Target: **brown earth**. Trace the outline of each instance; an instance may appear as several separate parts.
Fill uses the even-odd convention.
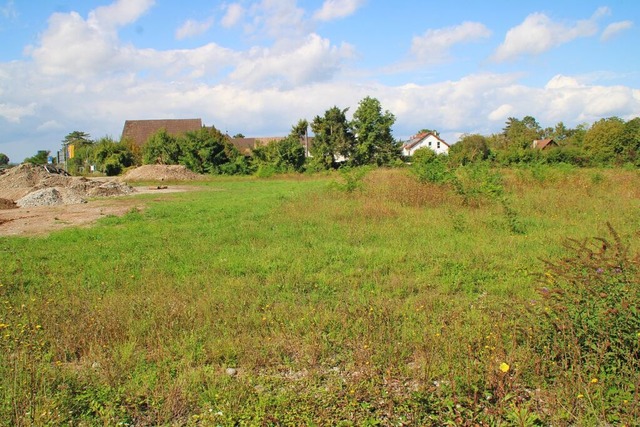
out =
[[[182,166],[149,165],[134,169],[122,178],[94,178],[72,177],[50,172],[46,167],[24,164],[19,166],[0,172],[0,236],[19,235],[41,235],[70,226],[86,226],[107,215],[122,215],[133,209],[144,209],[146,203],[137,198],[121,196],[152,192],[160,194],[187,190],[195,187],[166,185],[165,181],[192,181],[201,177]],[[122,181],[163,181],[162,185],[133,188]]]
[[[122,181],[191,181],[201,179],[202,175],[197,174],[188,169],[184,166],[180,165],[144,165],[128,171],[119,179]]]
[[[76,226],[87,227],[99,219],[109,215],[121,216],[133,209],[144,210],[149,201],[130,196],[95,199],[85,203],[49,206],[41,206],[25,208],[0,210],[0,236],[42,236],[61,229]],[[151,200],[153,202],[159,202],[165,200],[164,194],[175,192],[194,190],[198,187],[188,186],[159,186],[164,188],[151,187],[137,188],[135,194],[153,193],[160,196]]]
[[[59,173],[60,170],[48,165],[40,165],[22,164],[16,167],[5,170],[0,175],[0,198],[7,199],[15,202],[20,207],[28,207],[62,205],[84,203],[88,198],[108,196],[115,196],[133,193],[135,190],[127,184],[118,182],[67,176]]]

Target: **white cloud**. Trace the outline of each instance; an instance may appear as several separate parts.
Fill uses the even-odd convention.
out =
[[[561,75],[556,75],[548,81],[544,88],[550,90],[573,88],[579,88],[582,86],[577,78]]]
[[[230,28],[236,25],[243,18],[245,11],[241,5],[237,3],[233,3],[226,7],[226,12],[224,16],[221,21],[221,25],[225,28]]]
[[[345,44],[339,47],[332,46],[330,41],[315,34],[310,34],[304,41],[293,49],[252,48],[231,74],[231,78],[251,87],[273,86],[282,88],[303,85],[316,82],[329,80],[338,70],[343,60],[350,58],[354,54],[351,46]]]
[[[44,132],[49,131],[54,131],[64,129],[64,127],[59,123],[55,120],[49,120],[39,125],[36,129],[38,131]]]
[[[14,19],[18,17],[18,13],[13,0],[8,0],[5,5],[0,7],[0,15],[1,15],[5,18],[10,19]]]
[[[69,74],[82,77],[98,73],[126,68],[131,61],[130,56],[133,52],[133,48],[119,45],[117,32],[118,28],[136,21],[154,4],[154,0],[118,0],[110,5],[97,8],[89,13],[86,21],[76,12],[52,14],[48,21],[48,28],[41,34],[39,46],[26,48],[26,53],[31,55],[44,74],[51,75]]]
[[[633,22],[628,20],[622,21],[609,24],[602,33],[601,38],[602,41],[607,41],[617,35],[621,32],[629,29],[633,27]]]
[[[0,103],[0,117],[4,118],[7,122],[18,123],[26,116],[31,116],[35,114],[36,107],[36,103],[30,103],[26,105],[19,105],[4,103]]]
[[[425,127],[434,128],[453,139],[464,133],[489,133],[499,131],[506,117],[532,115],[545,126],[563,121],[569,126],[613,115],[628,119],[640,114],[640,91],[629,87],[605,85],[622,77],[555,75],[542,88],[522,84],[525,74],[481,73],[430,84],[387,85],[362,78],[368,71],[349,68],[356,50],[347,43],[338,43],[313,32],[314,23],[293,0],[262,0],[252,7],[240,8],[236,19],[229,18],[228,25],[236,25],[246,17],[252,26],[248,34],[259,44],[242,52],[211,43],[193,49],[171,50],[141,49],[120,40],[117,27],[140,16],[152,2],[137,2],[138,9],[121,10],[123,16],[115,16],[116,7],[125,7],[123,1],[89,13],[87,20],[76,13],[52,15],[36,46],[26,51],[32,58],[0,64],[0,120],[3,124],[3,139],[0,146],[12,159],[25,158],[40,149],[57,150],[65,134],[76,129],[86,131],[96,138],[110,134],[117,139],[126,119],[201,117],[205,123],[233,133],[241,132],[249,136],[284,135],[299,118],[312,119],[334,105],[355,111],[360,100],[367,96],[375,97],[398,118],[393,132],[398,137],[408,136]],[[491,32],[481,24],[465,23],[458,26],[433,30],[414,40],[414,54],[423,58],[445,58],[452,46],[488,37]],[[562,34],[551,33],[549,46],[589,32],[590,26],[556,24],[547,18],[547,29],[559,25]],[[224,9],[231,17],[233,4]]]
[[[524,55],[537,55],[578,38],[592,36],[598,32],[597,19],[610,12],[608,8],[599,8],[590,19],[579,21],[571,25],[556,22],[543,13],[532,13],[519,25],[510,29],[507,33],[503,42],[496,51],[493,57],[496,61],[504,61],[514,59]]]
[[[176,39],[180,40],[191,37],[197,36],[203,34],[210,29],[214,22],[213,18],[210,18],[204,21],[198,21],[190,19],[186,21],[176,30],[175,35]]]
[[[346,17],[354,13],[358,8],[364,4],[365,0],[325,0],[321,8],[314,13],[314,19],[321,21],[329,21]]]
[[[503,104],[489,113],[488,119],[492,121],[502,121],[512,116],[514,108],[511,104]]]
[[[413,54],[421,60],[431,63],[441,62],[447,58],[449,50],[456,44],[474,42],[490,36],[491,32],[487,27],[480,23],[474,22],[465,22],[460,25],[438,29],[428,29],[424,35],[413,38],[411,50]]]
[[[89,25],[107,29],[112,29],[126,25],[136,21],[154,5],[155,0],[119,0],[107,6],[101,6],[89,13],[88,21]]]
[[[308,25],[304,18],[305,11],[297,6],[297,0],[262,0],[251,7],[249,12],[253,19],[251,23],[246,28],[251,33],[257,33],[271,37],[278,40],[298,40],[309,34]]]

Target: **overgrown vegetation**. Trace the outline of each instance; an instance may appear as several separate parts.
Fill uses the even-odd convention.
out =
[[[405,170],[350,170],[333,174],[283,179],[221,178],[198,184],[202,190],[140,200],[148,206],[121,217],[107,217],[90,229],[70,229],[45,238],[2,238],[0,246],[0,424],[13,425],[498,425],[633,425],[640,416],[638,394],[638,266],[637,221],[640,181],[637,171],[540,167],[500,170],[471,166],[453,172],[458,183],[419,182]],[[523,230],[515,233],[502,201],[506,199]]]

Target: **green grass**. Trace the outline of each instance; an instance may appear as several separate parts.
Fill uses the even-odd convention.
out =
[[[43,238],[0,238],[0,425],[442,425],[447,422],[534,425],[538,423],[560,425],[617,422],[631,424],[640,411],[633,393],[614,409],[611,399],[584,397],[583,384],[561,380],[537,351],[535,337],[526,332],[536,323],[525,315],[547,266],[540,259],[554,260],[566,255],[562,240],[606,235],[608,220],[622,237],[637,234],[640,217],[640,176],[636,171],[541,168],[502,171],[507,205],[481,195],[468,204],[449,187],[418,183],[403,170],[371,171],[353,191],[339,191],[340,174],[315,178],[221,179],[199,185],[199,191],[176,194],[161,202],[146,197],[147,209],[107,218],[88,229],[68,229]],[[605,381],[599,382],[599,395],[608,392]],[[229,366],[238,369],[234,377],[224,373]],[[507,374],[498,369],[503,362],[511,366]]]

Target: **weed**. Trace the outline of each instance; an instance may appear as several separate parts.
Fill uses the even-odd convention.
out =
[[[0,248],[0,425],[395,425],[503,425],[537,423],[560,425],[635,424],[638,418],[637,367],[623,357],[628,341],[613,339],[636,326],[634,317],[620,314],[636,307],[614,290],[623,287],[629,296],[638,280],[633,249],[608,238],[606,256],[598,258],[602,241],[589,241],[582,258],[566,257],[560,242],[565,235],[588,236],[608,217],[627,236],[637,228],[639,173],[606,169],[604,185],[590,185],[590,170],[577,170],[559,180],[547,179],[541,187],[522,182],[508,170],[459,171],[465,190],[484,187],[464,207],[452,184],[420,183],[404,170],[379,169],[367,173],[352,193],[327,191],[327,183],[339,173],[271,178],[221,178],[195,184],[203,190],[171,194],[123,217],[106,217],[93,227],[64,230],[43,238],[1,238]],[[606,298],[588,292],[571,313],[612,298],[618,314],[579,317],[558,309],[555,318],[543,309],[556,310],[552,299],[537,302],[526,318],[520,308],[537,297],[533,277],[546,268],[537,259],[551,259],[564,276],[549,269],[544,286],[565,291],[565,305],[577,298],[574,283],[604,281],[610,289]],[[501,196],[515,213],[513,226],[535,224],[519,237],[509,227]],[[473,178],[500,173],[502,190]],[[596,326],[597,344],[580,329],[587,320]],[[559,334],[557,319],[570,321],[567,334]],[[579,337],[588,345],[568,348]]]
[[[624,243],[611,225],[607,224],[611,239],[599,238],[579,240],[568,239],[565,246],[571,254],[567,257],[546,262],[547,268],[544,279],[545,286],[539,290],[542,297],[541,304],[536,306],[536,316],[541,320],[538,350],[544,358],[550,359],[553,374],[565,377],[573,384],[575,396],[587,397],[590,405],[584,409],[603,422],[619,422],[621,417],[629,416],[621,402],[637,397],[636,375],[640,367],[640,290],[637,285],[640,281],[640,256],[632,255],[628,244]],[[618,408],[617,410],[604,411],[602,405]],[[638,416],[637,407],[632,415]]]
[[[342,182],[333,182],[334,187],[347,193],[352,193],[356,191],[362,191],[364,185],[363,181],[365,176],[371,169],[367,167],[342,167],[339,171]]]

